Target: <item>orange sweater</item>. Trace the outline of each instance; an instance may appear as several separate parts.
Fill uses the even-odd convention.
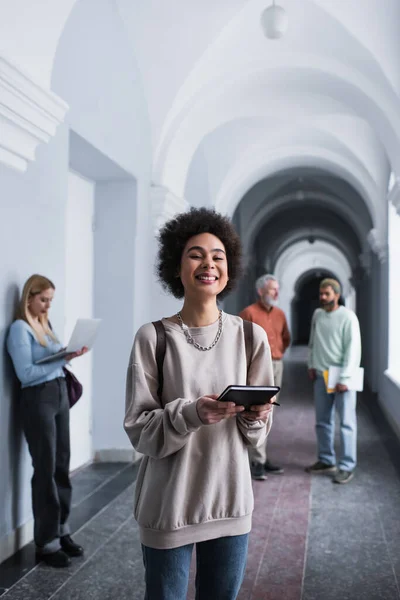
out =
[[[277,360],[282,359],[284,353],[290,344],[291,338],[284,312],[279,307],[273,307],[268,311],[260,301],[245,308],[239,315],[242,319],[256,323],[266,331],[271,349],[272,359]]]

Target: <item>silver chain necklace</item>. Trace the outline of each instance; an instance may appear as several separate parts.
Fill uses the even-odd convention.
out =
[[[223,325],[222,321],[223,317],[223,312],[221,309],[219,312],[218,326],[218,330],[215,338],[211,344],[206,347],[199,344],[195,341],[190,332],[188,326],[184,324],[180,312],[177,313],[177,317],[182,330],[186,338],[187,343],[192,344],[196,348],[201,351],[207,351],[212,349],[218,342],[222,333]]]

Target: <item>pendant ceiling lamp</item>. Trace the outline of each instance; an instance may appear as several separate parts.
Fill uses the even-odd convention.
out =
[[[261,26],[266,37],[270,39],[279,39],[285,34],[288,26],[288,17],[284,8],[276,4],[274,0],[273,1],[272,5],[265,9],[261,15]]]

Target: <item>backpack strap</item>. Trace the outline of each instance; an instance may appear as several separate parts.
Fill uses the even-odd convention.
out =
[[[161,400],[163,388],[163,366],[166,350],[166,338],[165,329],[163,324],[160,320],[152,323],[156,331],[157,340],[156,345],[156,351],[155,356],[157,365],[158,377],[158,385],[157,394],[160,400]],[[247,373],[248,375],[253,353],[253,324],[249,321],[243,320],[243,325],[245,345],[247,368]]]
[[[247,368],[247,380],[248,376],[250,367],[253,354],[253,323],[247,320],[243,320],[243,326],[245,345],[246,354]]]
[[[155,328],[157,337],[155,358],[156,358],[157,367],[158,373],[158,385],[157,394],[161,402],[163,387],[163,367],[164,359],[166,351],[166,335],[164,326],[161,320],[152,323]]]

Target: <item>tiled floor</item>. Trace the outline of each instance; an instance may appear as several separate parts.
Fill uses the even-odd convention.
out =
[[[400,600],[400,445],[374,404],[369,404],[367,395],[360,397],[358,409],[359,437],[359,463],[354,480],[346,486],[333,485],[329,476],[310,476],[304,472],[304,466],[315,460],[314,417],[310,385],[307,380],[303,351],[294,349],[286,367],[284,391],[281,395],[281,406],[275,410],[275,421],[269,440],[270,459],[286,468],[284,475],[270,475],[267,481],[254,483],[255,507],[247,570],[238,600]],[[6,600],[143,600],[143,569],[136,525],[131,515],[135,469],[126,465],[94,465],[75,476],[73,526],[78,532],[74,537],[86,548],[85,558],[75,559],[69,569],[58,571],[34,563],[33,548],[29,546],[17,556],[0,566],[0,596]],[[187,600],[194,599],[192,574]]]

